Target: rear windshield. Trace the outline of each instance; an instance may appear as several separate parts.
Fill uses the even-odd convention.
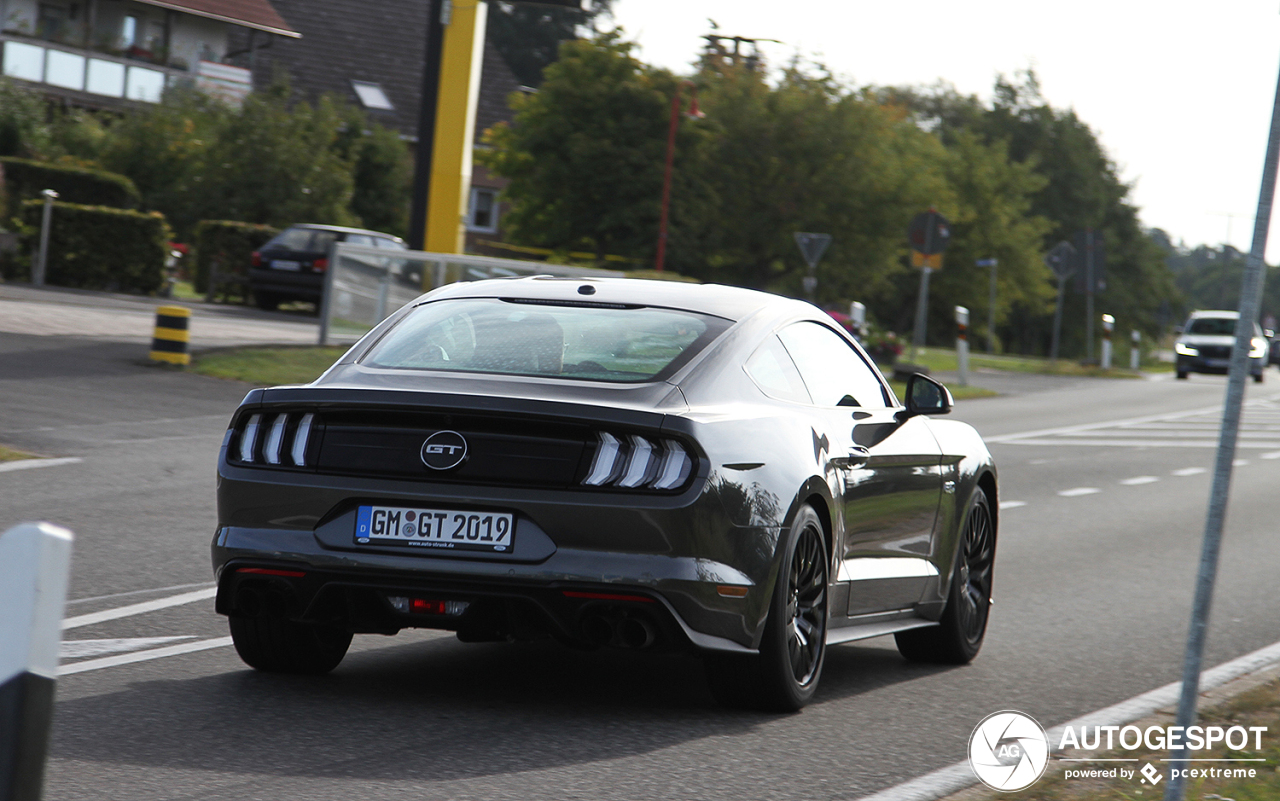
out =
[[[335,240],[338,233],[332,231],[302,228],[289,228],[268,242],[261,250],[273,249],[309,252],[326,252]]]
[[[664,379],[731,325],[730,321],[707,315],[665,308],[542,304],[505,299],[458,299],[426,303],[414,309],[374,346],[361,362],[376,367],[546,376],[613,382],[639,382]]]

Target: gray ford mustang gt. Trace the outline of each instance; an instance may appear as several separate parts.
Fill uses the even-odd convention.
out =
[[[218,459],[218,526],[212,546],[219,612],[228,616],[235,646],[246,664],[263,671],[322,674],[339,665],[354,633],[392,634],[406,627],[446,628],[467,642],[551,637],[578,647],[685,648],[702,655],[713,694],[725,704],[785,711],[799,709],[813,696],[829,645],[892,633],[907,660],[967,663],[981,647],[989,612],[997,528],[997,471],[979,435],[965,423],[935,419],[953,405],[946,388],[925,376],[913,376],[901,404],[857,343],[810,304],[745,289],[641,280],[531,277],[452,284],[427,293],[382,322],[312,384],[251,390],[234,414]]]

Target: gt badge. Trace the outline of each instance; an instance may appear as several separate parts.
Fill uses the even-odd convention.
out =
[[[420,455],[423,462],[429,468],[442,471],[452,469],[462,464],[467,455],[467,444],[462,435],[454,431],[437,431],[426,439],[422,445]]]

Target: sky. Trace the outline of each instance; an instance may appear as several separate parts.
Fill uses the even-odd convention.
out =
[[[942,81],[989,101],[996,76],[1034,68],[1046,100],[1056,108],[1071,108],[1093,129],[1127,184],[1144,226],[1162,228],[1189,246],[1225,243],[1249,251],[1280,57],[1280,1],[1226,0],[1217,3],[1140,0],[1077,0],[1073,2],[897,0],[613,0],[614,22],[622,27],[643,61],[687,74],[715,20],[720,34],[781,40],[781,44],[762,43],[762,52],[776,66],[797,55],[822,62],[850,85],[926,85]],[[1268,262],[1280,262],[1280,224],[1271,224],[1267,252]]]

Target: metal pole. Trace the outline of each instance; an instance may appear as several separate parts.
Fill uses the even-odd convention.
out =
[[[1086,333],[1086,360],[1092,362],[1094,353],[1093,344],[1094,292],[1093,236],[1093,229],[1086,229],[1085,236],[1086,251],[1085,256],[1086,309],[1087,324]]]
[[[1058,280],[1059,285],[1058,288],[1052,334],[1052,340],[1050,356],[1051,360],[1057,360],[1059,353],[1060,335],[1063,305],[1064,301],[1065,278],[1059,275]]]
[[[58,193],[53,190],[47,189],[42,191],[44,202],[42,213],[42,220],[37,263],[33,268],[32,277],[32,283],[37,286],[43,286],[46,280],[48,247],[50,233],[52,208],[53,200],[58,197]]]
[[[1209,503],[1184,663],[1182,688],[1176,724],[1185,727],[1194,724],[1203,655],[1211,606],[1247,374],[1249,368],[1248,357],[1264,279],[1263,261],[1271,219],[1280,150],[1280,83],[1278,79],[1263,170],[1251,249],[1244,271],[1221,430]],[[1165,801],[1181,801],[1185,791],[1185,782],[1180,773],[1187,766],[1188,752],[1185,747],[1171,752],[1170,779],[1165,792]]]
[[[997,292],[997,280],[998,260],[994,258],[989,259],[991,269],[990,278],[988,314],[988,327],[987,350],[989,354],[994,354],[995,331],[995,308]]]
[[[668,235],[667,231],[671,185],[675,145],[680,107],[681,86],[678,84],[672,98],[661,201],[659,232],[657,246],[654,269],[661,273],[664,269],[665,253]]]
[[[915,362],[917,348],[923,346],[926,334],[929,280],[932,268],[926,266],[922,268],[919,294],[912,343],[908,361]]]

